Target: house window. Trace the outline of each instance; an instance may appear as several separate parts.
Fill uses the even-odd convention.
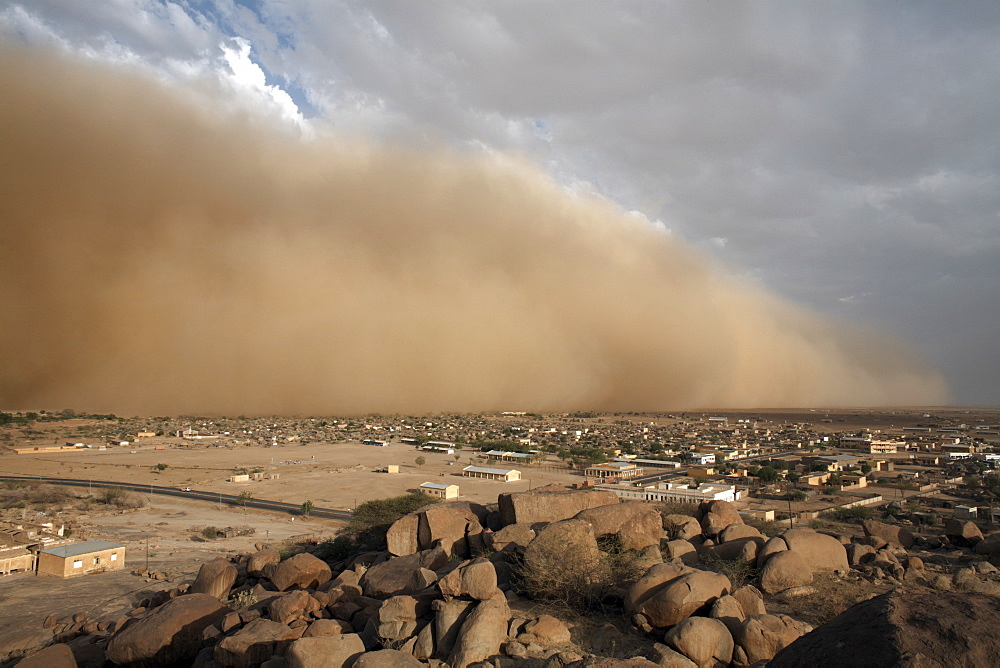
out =
[[[118,557],[118,554],[116,553],[112,553],[110,557],[111,561],[117,561]]]
[[[82,568],[83,564],[83,560],[75,560],[73,563],[73,568]]]
[[[96,555],[93,560],[94,565],[98,565],[100,562],[100,557],[96,557]]]

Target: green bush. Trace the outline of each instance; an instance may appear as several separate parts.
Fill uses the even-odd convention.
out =
[[[314,551],[315,556],[323,560],[332,562],[341,561],[350,556],[357,551],[354,543],[348,536],[337,536],[336,538],[324,540],[318,545]]]
[[[204,538],[209,540],[213,540],[217,538],[218,529],[214,526],[206,526],[201,530],[200,535]]]
[[[859,507],[836,510],[834,514],[835,519],[842,522],[847,522],[860,524],[862,521],[874,518],[874,510],[869,507],[861,506]]]

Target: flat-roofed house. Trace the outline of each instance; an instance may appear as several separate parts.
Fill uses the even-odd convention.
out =
[[[424,482],[419,487],[420,491],[430,496],[442,499],[447,499],[458,498],[460,486],[452,484],[451,485],[429,482]]]
[[[631,479],[642,475],[643,469],[631,462],[609,462],[607,463],[594,465],[585,469],[585,476],[601,479],[613,478],[622,480],[627,479]]]
[[[120,544],[107,541],[95,540],[53,547],[39,551],[37,565],[38,573],[63,577],[70,577],[95,572],[111,570],[123,570],[125,566],[125,547]]]
[[[25,572],[34,570],[35,562],[36,558],[34,554],[24,547],[15,546],[11,547],[0,548],[0,574],[5,575],[14,572]]]
[[[510,469],[512,470],[473,466],[468,466],[463,469],[463,475],[469,477],[483,478],[495,480],[508,481],[516,481],[521,479],[521,474],[519,470]]]

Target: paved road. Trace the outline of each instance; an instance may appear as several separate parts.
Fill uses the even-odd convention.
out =
[[[33,476],[7,476],[0,476],[1,481],[35,482],[80,487],[117,487],[143,493],[167,495],[187,499],[194,499],[234,506],[242,506],[237,496],[213,492],[193,490],[188,492],[172,487],[168,487],[107,481]],[[302,505],[259,499],[253,499],[245,502],[246,507],[267,510],[300,514]],[[351,513],[346,511],[314,507],[310,516],[346,521],[351,520]]]

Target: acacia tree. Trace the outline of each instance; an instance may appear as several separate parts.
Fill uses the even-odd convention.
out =
[[[253,495],[249,490],[244,490],[238,495],[237,500],[237,504],[244,507],[253,499]]]
[[[306,500],[301,507],[301,515],[308,517],[314,508],[314,503],[310,500]]]

